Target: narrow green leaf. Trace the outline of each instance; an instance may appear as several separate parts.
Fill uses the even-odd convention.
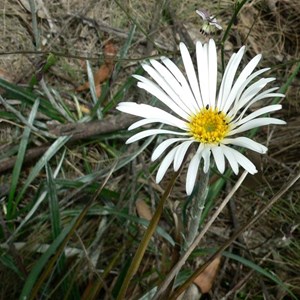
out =
[[[30,105],[31,106],[33,105],[38,95],[32,92],[29,92],[22,88],[14,84],[8,82],[0,78],[0,87],[4,89],[6,91],[7,95],[5,94],[3,97],[15,99],[22,101],[22,103],[26,103]],[[48,100],[43,98],[39,97],[40,101],[40,108],[41,112],[48,116],[51,119],[63,122],[64,120],[55,110],[49,102]]]
[[[7,241],[7,243],[11,242],[17,235],[18,233],[23,227],[31,218],[43,202],[47,195],[47,191],[45,191],[41,193],[30,210],[27,214],[23,219],[19,225],[13,232]],[[59,163],[57,166],[53,175],[53,181],[57,176],[64,160],[65,155],[66,151],[64,151],[62,155]]]
[[[85,216],[93,203],[98,197],[113,172],[114,166],[113,166],[110,173],[107,176],[95,194],[93,198],[89,200],[83,209],[77,217],[73,220],[71,225],[66,228],[68,228],[67,232],[60,241],[60,245],[55,246],[56,253],[49,259],[49,255],[44,259],[49,261],[47,266],[39,277],[39,278],[35,277],[35,281],[31,284],[27,284],[30,286],[26,290],[25,296],[27,297],[31,291],[31,299],[35,299],[43,284],[45,280],[49,276],[53,269],[54,264],[56,263],[59,257],[63,251],[67,243],[78,227],[82,222]],[[59,236],[54,242],[61,237],[65,230],[63,230]],[[39,272],[34,272],[39,274],[42,271],[37,266]],[[53,242],[51,246],[53,246]],[[21,298],[22,300],[25,298]]]
[[[91,66],[88,60],[87,63],[87,71],[89,84],[90,88],[91,96],[95,106],[97,117],[100,121],[103,117],[101,103],[102,97],[99,97],[99,100],[96,94],[96,90],[94,78]]]
[[[132,261],[132,258],[130,257],[126,259],[126,260],[123,264],[123,266],[119,273],[118,279],[117,280],[112,291],[112,296],[116,299],[121,288],[122,284],[123,283],[129,268]]]
[[[14,200],[16,190],[18,183],[21,170],[23,164],[24,158],[28,143],[30,134],[31,132],[31,128],[27,126],[26,126],[24,130],[22,138],[20,143],[16,161],[13,171],[11,184],[9,196],[7,207],[7,218],[10,219],[12,215],[12,212],[16,210],[15,209],[17,204]],[[28,122],[31,126],[33,123],[40,103],[39,99],[36,99],[28,119]]]
[[[15,205],[17,205],[21,200],[24,195],[24,194],[29,186],[32,182],[39,174],[41,170],[45,165],[66,143],[70,138],[69,136],[62,136],[57,139],[49,148],[32,169],[25,182],[21,190],[17,196],[15,200]]]
[[[19,299],[21,300],[25,300],[30,298],[31,291],[33,287],[37,281],[39,277],[41,272],[48,262],[51,256],[55,255],[57,250],[73,227],[76,221],[76,217],[70,225],[66,226],[57,237],[50,246],[45,253],[43,253],[41,257],[37,260],[30,273],[24,285]]]
[[[298,299],[287,286],[284,282],[279,279],[276,275],[274,275],[265,269],[251,261],[240,256],[226,251],[222,253],[224,256],[237,261],[244,265],[248,267],[265,277],[271,280],[278,285],[289,294],[292,298],[296,300]]]
[[[117,103],[123,99],[126,93],[129,89],[131,87],[135,85],[136,84],[136,80],[135,78],[130,76],[126,81],[115,94],[112,99],[112,100],[108,102],[108,104],[104,107],[103,112],[104,113],[108,112],[113,107],[115,107]],[[144,72],[144,71],[141,65],[134,71],[134,74],[139,75],[143,74]]]
[[[23,280],[24,280],[24,275],[15,264],[12,258],[7,254],[3,254],[0,256],[0,260],[1,264],[5,266],[14,272]],[[3,270],[2,271],[3,273]]]
[[[49,203],[49,209],[52,228],[52,234],[54,239],[58,236],[61,231],[60,218],[59,206],[56,187],[54,181],[53,174],[49,164],[46,164],[47,184],[48,195]]]
[[[132,24],[130,31],[129,31],[127,39],[124,45],[120,51],[119,56],[120,57],[119,61],[122,61],[127,55],[133,40],[136,30],[136,24]],[[116,77],[119,72],[121,68],[121,63],[119,62],[117,63],[116,63],[114,71],[114,78]]]

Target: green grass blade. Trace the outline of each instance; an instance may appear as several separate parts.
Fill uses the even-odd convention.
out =
[[[47,195],[47,191],[44,191],[38,198],[31,209],[30,210],[20,224],[14,231],[7,241],[7,243],[11,242],[17,235],[18,233],[31,218],[43,202]],[[54,170],[53,178],[55,179],[57,177],[58,173],[61,168],[65,155],[66,152],[64,151],[62,155],[59,163],[55,171]]]
[[[72,229],[76,221],[76,217],[71,224],[65,227],[53,242],[47,250],[36,262],[31,271],[24,285],[19,299],[21,300],[30,299],[30,296],[32,289],[37,281],[42,271],[47,264],[51,256],[55,255],[56,254],[58,249]]]
[[[285,83],[279,90],[280,93],[286,93],[288,88],[290,87],[293,82],[296,76],[299,75],[300,69],[300,63],[297,63],[297,64],[292,73],[288,78]]]
[[[129,89],[130,88],[136,84],[136,80],[135,78],[130,76],[127,80],[120,88],[115,94],[111,101],[109,101],[107,105],[104,107],[103,112],[105,113],[107,112],[115,106],[118,102],[123,100],[126,99],[126,94]],[[144,71],[142,67],[140,65],[133,73],[133,74],[140,75],[144,73]]]
[[[39,174],[42,168],[44,168],[46,163],[63,147],[70,138],[70,137],[66,136],[62,136],[57,139],[49,148],[36,164],[31,171],[21,190],[15,199],[16,205],[21,201],[27,189],[32,182]]]
[[[103,100],[103,97],[100,96],[99,99],[96,94],[96,89],[95,84],[94,77],[90,63],[88,61],[86,62],[87,66],[87,71],[89,84],[90,88],[91,96],[95,106],[96,114],[98,119],[101,120],[103,117],[101,104]]]
[[[46,164],[47,184],[48,195],[49,203],[49,210],[52,228],[52,234],[54,239],[58,236],[61,231],[60,218],[59,206],[57,194],[57,190],[55,185],[52,171],[49,165],[50,164]]]
[[[69,116],[68,111],[64,110],[66,109],[59,104],[58,104],[55,98],[52,94],[53,92],[48,88],[44,79],[42,78],[39,83],[47,98],[52,105],[58,113],[62,115],[67,121],[72,122],[73,122],[73,119]]]
[[[22,88],[14,84],[8,82],[0,78],[0,87],[4,89],[6,93],[3,97],[20,100],[22,103],[26,103],[30,105],[31,106],[33,105],[38,95],[32,92],[29,92]],[[61,114],[57,113],[48,100],[43,98],[39,97],[40,101],[40,108],[41,112],[48,116],[51,119],[62,122],[65,120],[59,115]]]
[[[134,24],[132,24],[131,28],[128,35],[127,39],[124,45],[120,51],[119,55],[120,57],[120,61],[126,57],[128,53],[130,47],[132,43],[136,30],[136,25]],[[119,62],[115,64],[114,77],[116,77],[120,71],[121,67],[121,63]]]
[[[15,264],[12,258],[7,254],[4,254],[4,253],[0,255],[0,263],[8,268],[14,272],[23,280],[24,280],[24,275]]]
[[[83,220],[91,206],[95,200],[99,195],[106,184],[111,175],[113,171],[114,167],[112,167],[111,172],[107,176],[100,187],[97,191],[94,196],[85,206],[80,212],[80,214],[72,221],[71,225],[67,226],[60,234],[51,245],[47,251],[42,256],[37,262],[33,269],[32,269],[31,273],[33,278],[28,278],[26,282],[23,290],[20,299],[28,299],[29,294],[31,299],[35,299],[45,280],[49,275],[52,271],[54,265],[63,251],[67,243]],[[45,268],[41,275],[42,268]],[[44,266],[42,267],[40,265],[40,264]]]
[[[119,273],[118,279],[117,280],[112,291],[112,296],[116,299],[121,288],[122,284],[123,283],[129,268],[132,261],[132,258],[130,257],[126,259],[126,260],[123,264],[123,266]]]
[[[15,195],[17,186],[19,181],[19,178],[22,166],[30,135],[31,131],[30,127],[26,126],[24,130],[22,138],[19,146],[19,150],[17,156],[16,162],[13,170],[9,196],[8,200],[7,209],[7,218],[10,219],[12,215],[12,212],[15,211],[15,205],[17,204],[14,200]],[[40,102],[37,98],[33,106],[30,114],[28,120],[29,125],[33,125],[33,124]]]
[[[256,264],[249,260],[242,257],[229,252],[224,251],[223,254],[224,256],[237,261],[246,266],[265,277],[271,280],[278,285],[290,295],[293,299],[297,300],[298,298],[288,289],[287,285],[283,282],[275,275],[274,275],[265,269]]]
[[[58,237],[61,231],[61,223],[59,207],[56,185],[55,184],[53,174],[51,168],[48,163],[47,165],[46,163],[47,185],[49,205],[49,210],[52,229],[52,232],[53,240]],[[66,275],[61,284],[63,294],[66,294],[70,286],[70,279],[68,275]],[[63,274],[62,273],[65,268],[65,256],[63,252],[62,255],[57,264],[58,272],[59,274]]]

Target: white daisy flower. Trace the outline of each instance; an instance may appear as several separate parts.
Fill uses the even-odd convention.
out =
[[[261,55],[256,55],[236,77],[236,73],[244,53],[245,46],[232,55],[225,70],[217,95],[217,52],[215,42],[211,39],[206,45],[198,41],[196,45],[197,71],[195,71],[191,57],[185,44],[180,43],[180,50],[186,74],[186,78],[178,67],[168,58],[162,57],[160,63],[156,60],[150,60],[150,64],[143,64],[143,68],[153,80],[137,75],[133,75],[139,81],[137,85],[154,96],[166,106],[168,111],[146,104],[139,104],[132,102],[122,102],[116,107],[120,111],[143,118],[130,126],[129,131],[150,123],[161,123],[174,127],[176,131],[167,129],[146,129],[132,136],[126,143],[132,143],[149,136],[161,134],[172,136],[159,144],[152,154],[152,161],[158,159],[168,148],[172,148],[164,158],[157,172],[156,180],[159,184],[172,162],[175,172],[179,169],[190,146],[195,143],[198,147],[189,163],[186,181],[186,191],[189,196],[193,192],[198,168],[203,158],[203,172],[208,172],[210,165],[211,155],[220,173],[225,172],[225,157],[236,175],[240,165],[251,174],[257,173],[255,165],[246,157],[230,145],[242,147],[261,153],[266,153],[267,147],[244,136],[237,136],[253,128],[273,124],[286,124],[282,120],[265,116],[265,114],[282,109],[280,104],[269,105],[248,113],[249,108],[255,103],[263,99],[277,97],[284,97],[283,94],[275,92],[278,88],[263,89],[268,84],[276,78],[262,78],[257,81],[253,80],[270,68],[265,68],[253,73],[253,71],[261,59]]]

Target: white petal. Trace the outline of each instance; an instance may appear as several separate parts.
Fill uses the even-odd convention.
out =
[[[239,106],[242,107],[248,103],[250,101],[270,82],[275,80],[275,78],[262,78],[248,87],[243,93],[238,101]]]
[[[159,144],[155,150],[153,152],[151,158],[152,161],[154,161],[161,156],[161,155],[168,147],[177,142],[184,141],[188,139],[186,138],[171,138],[169,139],[168,139]]]
[[[221,85],[218,97],[218,106],[223,112],[223,108],[226,103],[229,94],[231,89],[232,85],[236,72],[244,53],[245,49],[244,45],[238,52],[238,53],[232,55],[226,68],[224,74],[221,84]]]
[[[280,93],[272,93],[269,91],[274,91],[274,89],[273,88],[259,94],[250,101],[245,107],[242,113],[241,113],[242,115],[248,110],[250,106],[259,101],[263,99],[270,98],[280,97],[281,98],[286,96]],[[242,105],[238,103],[236,110],[239,111],[242,107]],[[276,91],[279,88],[275,88]],[[244,107],[244,104],[243,105]]]
[[[257,55],[251,60],[243,70],[234,84],[227,99],[226,98],[226,103],[223,108],[224,112],[228,112],[227,111],[231,106],[244,82],[245,82],[247,78],[252,72],[257,65],[261,58],[261,55]]]
[[[189,114],[186,110],[186,106],[182,106],[182,102],[178,96],[174,91],[173,86],[171,86],[169,81],[167,80],[170,80],[170,76],[165,79],[159,72],[149,65],[144,64],[143,67],[146,72],[155,80],[158,86],[163,89],[168,96],[170,98],[166,99],[165,97],[163,98],[162,99],[166,105],[167,105],[174,111],[183,118],[187,119]],[[152,81],[148,80],[148,79],[138,75],[135,75],[134,77],[147,84],[152,86],[153,85]],[[159,63],[153,60],[150,61],[155,65],[159,64]],[[177,81],[174,79],[173,77],[174,81]]]
[[[126,144],[132,143],[139,140],[149,136],[160,134],[171,134],[184,136],[188,135],[187,133],[170,131],[171,130],[157,129],[150,129],[138,133],[129,138],[126,142]]]
[[[171,164],[174,158],[177,148],[176,146],[175,148],[170,151],[163,160],[157,172],[156,179],[156,183],[159,183],[162,179],[164,176],[167,170]]]
[[[187,195],[190,195],[192,192],[193,191],[197,175],[199,166],[201,159],[201,153],[204,147],[203,144],[200,144],[197,151],[191,160],[188,168],[186,180],[186,191]]]
[[[257,173],[257,170],[254,164],[246,157],[242,154],[236,150],[232,148],[231,147],[230,151],[235,158],[238,163],[247,171],[251,174],[253,174]]]
[[[225,160],[223,152],[221,147],[219,146],[215,146],[217,147],[212,147],[211,150],[213,154],[216,165],[220,173],[223,174],[225,169]]]
[[[180,84],[169,70],[163,65],[159,62],[155,60],[149,60],[152,65],[157,71],[165,80],[168,84],[172,90],[166,89],[166,91],[172,99],[173,101],[177,103],[177,105],[189,115],[191,114],[191,110],[189,106],[187,104],[185,98],[186,98],[186,94],[184,90]]]
[[[209,81],[208,72],[208,66],[207,53],[202,45],[200,41],[197,41],[196,46],[196,53],[197,63],[198,75],[201,93],[202,101],[202,107],[205,107],[206,105],[210,105],[209,98],[209,90],[208,79]]]
[[[282,107],[282,105],[278,104],[274,104],[276,105],[270,105],[259,109],[253,112],[244,118],[238,121],[233,123],[237,126],[241,126],[240,125],[245,123],[264,114],[274,111],[280,110]],[[240,117],[242,117],[241,115]]]
[[[196,141],[192,140],[190,141],[186,141],[181,144],[178,148],[175,154],[174,161],[174,171],[178,171],[182,163],[186,153],[190,145],[194,142]]]
[[[150,119],[143,119],[136,122],[131,125],[130,126],[128,129],[130,131],[148,124],[155,123],[160,123],[161,121],[161,119],[157,119],[151,118],[152,119],[148,118]]]
[[[185,93],[185,98],[186,102],[190,108],[193,112],[198,112],[199,108],[192,92],[186,79],[178,67],[169,59],[164,57],[163,59],[162,57],[162,61],[164,64],[174,76],[181,85]]]
[[[234,173],[237,175],[239,171],[239,165],[236,159],[231,150],[232,150],[231,148],[224,145],[220,145],[222,148],[223,152],[229,163]]]
[[[202,99],[201,98],[199,86],[196,75],[192,60],[188,50],[185,44],[184,43],[180,43],[180,49],[182,58],[186,72],[190,85],[196,100],[198,104],[198,107],[201,108]]]
[[[196,13],[204,20],[202,21],[206,21],[207,19],[207,17],[205,13],[201,11],[197,10],[196,9]]]
[[[273,77],[268,77],[270,78],[262,78],[252,84],[246,89],[241,97],[241,98],[245,98],[252,94],[257,94],[257,92],[261,90],[269,83],[277,79]]]
[[[280,97],[284,97],[284,95],[279,93],[271,93],[279,88],[275,87],[267,90],[260,93],[249,102],[248,102],[245,107],[245,103],[241,103],[237,101],[236,100],[235,105],[232,109],[227,115],[231,118],[234,118],[237,114],[238,116],[239,114],[238,119],[245,114],[248,110],[250,106],[259,101],[263,99],[270,98]],[[244,105],[244,108],[242,112],[239,111],[243,108]]]
[[[241,85],[236,94],[236,95],[235,101],[234,108],[237,112],[240,108],[236,108],[239,107],[243,107],[241,106],[240,105],[240,101],[241,95],[244,91],[247,85],[255,78],[261,74],[265,72],[271,68],[265,68],[260,70],[259,70],[255,72],[246,79]],[[243,105],[244,107],[244,104]]]
[[[178,118],[163,110],[162,109],[145,104],[138,104],[134,102],[123,102],[118,105],[117,109],[123,112],[145,118],[154,119],[161,119],[157,122],[160,122],[164,124],[166,124],[179,128],[183,130],[187,130],[187,126],[185,122]]]
[[[267,118],[260,118],[254,119],[240,126],[235,129],[231,130],[228,134],[228,136],[230,136],[239,133],[249,130],[253,128],[259,127],[272,124],[282,125],[286,124],[286,122],[282,120],[275,118],[271,118],[265,117]]]
[[[178,115],[182,117],[187,119],[187,114],[176,104],[174,102],[160,87],[152,82],[152,85],[149,84],[151,83],[138,82],[137,86],[145,90],[154,96],[163,103],[167,106]]]
[[[231,138],[233,139],[227,138],[222,141],[222,144],[230,144],[246,148],[257,152],[262,154],[266,153],[268,149],[263,145],[250,139],[251,138],[243,137],[239,137],[235,138]]]
[[[215,43],[213,39],[209,39],[208,50],[208,65],[209,75],[208,73],[209,81],[209,99],[210,107],[216,108],[216,96],[217,76],[217,52]]]

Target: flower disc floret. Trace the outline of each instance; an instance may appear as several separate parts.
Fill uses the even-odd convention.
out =
[[[195,140],[202,143],[207,144],[217,144],[221,142],[226,136],[229,131],[229,118],[222,112],[217,109],[208,108],[204,108],[196,114],[192,116],[190,122],[187,124],[190,129],[190,133]]]

